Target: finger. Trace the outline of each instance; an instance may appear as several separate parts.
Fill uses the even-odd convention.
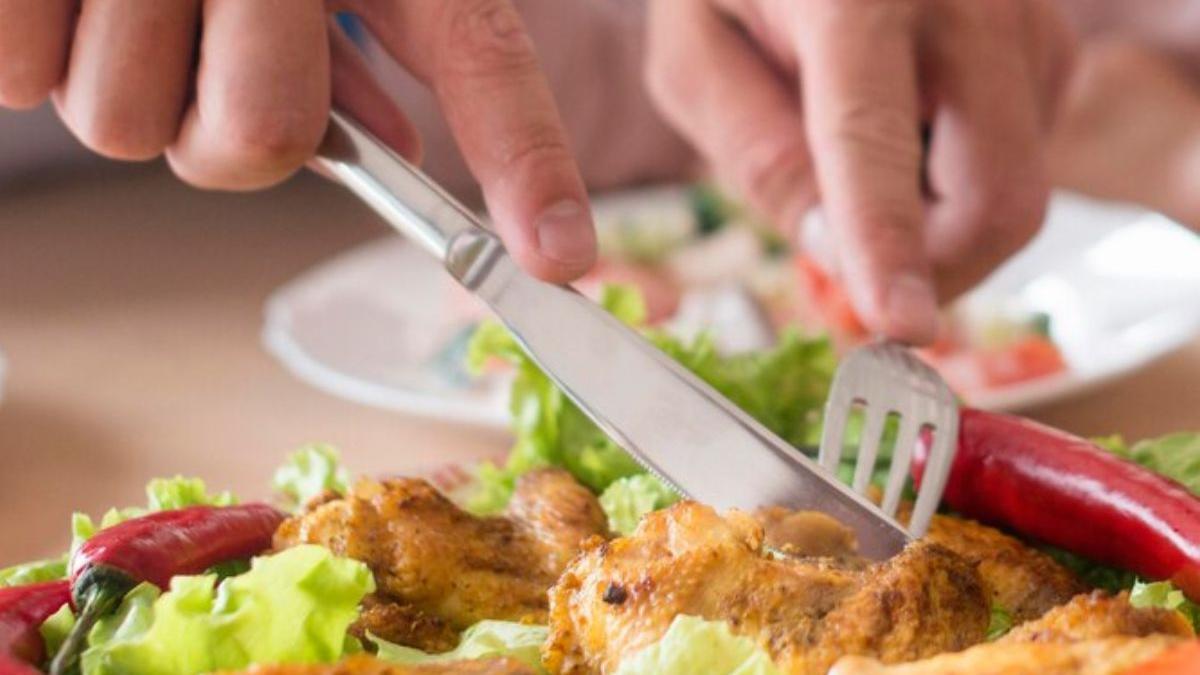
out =
[[[329,43],[322,0],[205,0],[203,16],[203,31],[195,100],[185,114],[179,138],[166,152],[172,167],[180,177],[200,187],[226,189],[256,189],[280,182],[302,166],[314,153],[327,124],[330,101]]]
[[[76,4],[73,0],[0,0],[0,106],[22,109],[34,107],[44,101],[63,76],[66,66],[73,20]]]
[[[199,8],[198,0],[85,0],[77,23],[66,79],[55,95],[55,103],[63,120],[85,146],[113,159],[144,160],[158,156],[177,136],[188,89]]]
[[[815,190],[797,89],[766,64],[758,51],[737,28],[712,10],[708,3],[667,0],[650,4],[646,80],[662,114],[706,157],[720,175],[772,221],[792,230],[815,200]]]
[[[383,45],[411,72],[432,87],[470,170],[480,182],[490,213],[509,250],[524,268],[546,280],[564,282],[577,278],[590,268],[596,256],[596,241],[586,192],[548,85],[540,71],[531,42],[514,7],[506,0],[464,0],[457,2],[373,2],[366,0],[353,4]]]
[[[1013,11],[1009,0],[981,0],[983,4],[966,8],[947,1],[942,23],[933,26],[927,59],[930,84],[938,94],[928,161],[929,182],[936,197],[929,213],[928,250],[935,267],[942,296],[951,297],[973,286],[1037,233],[1043,218],[1049,188],[1044,156],[1041,84],[1031,62],[1019,48],[1026,27],[1019,11]],[[994,7],[987,12],[978,11],[990,2]]]
[[[920,152],[914,36],[917,3],[820,0],[803,4],[804,12],[796,12],[793,22],[799,39],[808,133],[825,211],[834,232],[844,277],[854,305],[870,329],[913,344],[933,340],[937,318],[936,300],[923,247],[923,207],[920,192]]]
[[[335,106],[345,111],[387,145],[413,163],[420,163],[422,151],[419,135],[415,127],[393,99],[380,85],[356,46],[332,20],[329,27],[330,37],[332,80],[332,99]]]

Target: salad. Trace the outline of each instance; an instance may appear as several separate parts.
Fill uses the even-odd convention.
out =
[[[647,473],[560,393],[501,326],[485,322],[469,342],[468,365],[477,372],[503,364],[515,371],[510,402],[514,444],[505,462],[471,466],[471,479],[444,494],[422,479],[355,480],[333,448],[319,444],[297,450],[274,475],[275,504],[245,503],[192,477],[152,480],[142,504],[72,517],[63,556],[0,569],[0,673],[79,672],[85,675],[234,672],[284,673],[561,672],[764,674],[800,672],[884,673],[987,672],[980,664],[1009,663],[1004,672],[1083,672],[1081,664],[1100,663],[1098,672],[1189,673],[1200,655],[1193,636],[1200,617],[1200,432],[1130,443],[1116,436],[1089,442],[1015,418],[968,410],[944,506],[1010,533],[947,513],[924,539],[893,560],[879,564],[856,557],[853,541],[833,519],[810,513],[721,514],[680,498]],[[770,349],[725,356],[706,335],[687,340],[646,327],[646,304],[635,290],[613,286],[601,291],[604,306],[793,445],[811,448],[819,438],[822,406],[837,362],[831,341],[788,332]]]

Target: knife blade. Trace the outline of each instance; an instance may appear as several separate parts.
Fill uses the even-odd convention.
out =
[[[500,240],[426,176],[387,149],[355,123],[335,112],[318,161],[389,222],[442,260],[447,270],[492,309],[532,358],[577,406],[642,465],[684,496],[723,510],[735,508],[749,511],[766,504],[823,511],[856,531],[861,554],[881,560],[897,553],[911,540],[897,523],[670,358],[636,332],[572,289],[543,282],[524,273],[506,252]]]

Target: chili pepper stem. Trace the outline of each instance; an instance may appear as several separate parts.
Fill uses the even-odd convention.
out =
[[[51,662],[49,670],[50,675],[78,675],[80,657],[86,646],[86,640],[92,628],[98,620],[112,612],[125,594],[124,589],[111,588],[107,589],[98,585],[87,596],[75,623]]]

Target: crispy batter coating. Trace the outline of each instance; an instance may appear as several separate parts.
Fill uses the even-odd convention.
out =
[[[998,643],[1041,642],[1062,643],[1121,636],[1140,637],[1156,634],[1193,637],[1191,623],[1180,612],[1159,608],[1135,608],[1129,602],[1127,592],[1114,596],[1097,591],[1079,595],[1066,604],[1051,610],[1038,619],[1019,625],[998,641]]]
[[[632,536],[608,542],[595,538],[551,590],[550,636],[542,656],[553,672],[574,673],[611,672],[625,656],[659,639],[677,614],[727,621],[734,632],[751,638],[767,649],[779,666],[787,673],[824,673],[837,658],[846,653],[870,654],[889,662],[923,658],[948,650],[962,649],[983,639],[989,619],[989,598],[974,566],[935,544],[916,543],[890,561],[863,569],[828,558],[776,558],[763,551],[763,530],[749,515],[733,512],[723,518],[708,506],[685,502],[645,517]]]
[[[587,537],[607,534],[605,517],[595,497],[563,470],[543,470],[526,474],[520,480],[506,516],[479,518],[462,510],[422,479],[401,479],[359,482],[345,498],[323,501],[304,514],[286,521],[275,534],[275,547],[282,548],[307,543],[323,545],[335,553],[365,562],[374,572],[379,592],[368,603],[358,632],[368,630],[392,641],[435,652],[452,647],[457,633],[484,618],[544,623],[547,615],[547,591]]]
[[[990,643],[976,646],[961,652],[945,654],[919,661],[886,666],[876,659],[858,656],[849,656],[838,661],[828,675],[1117,675],[1160,654],[1184,639],[1174,636],[1157,635],[1143,638],[1131,637],[1117,637],[1068,643]]]
[[[531,668],[511,659],[495,659],[462,661],[406,666],[388,664],[368,656],[355,656],[335,665],[311,665],[307,664],[259,666],[244,671],[244,675],[536,675]]]

